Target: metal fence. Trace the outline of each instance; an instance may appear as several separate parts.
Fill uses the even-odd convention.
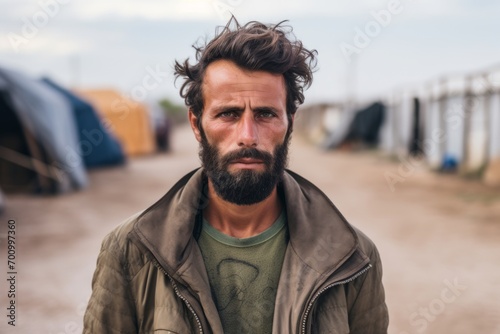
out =
[[[380,148],[392,155],[405,156],[413,154],[420,155],[430,168],[441,169],[447,167],[462,174],[482,176],[492,165],[497,169],[497,181],[500,185],[500,65],[485,70],[471,73],[444,76],[419,85],[397,89],[383,101],[387,108],[386,116],[380,135]],[[296,120],[296,129],[314,142],[320,144],[335,131],[343,114],[355,111],[356,105],[345,103],[324,103],[303,107]],[[356,106],[364,106],[361,102]]]
[[[492,160],[500,159],[500,66],[485,71],[460,75],[452,75],[433,80],[416,89],[407,89],[394,93],[388,102],[386,125],[383,132],[382,147],[394,154],[410,154],[412,146],[417,148],[425,157],[430,166],[437,168],[442,166],[449,160],[456,162],[459,171],[466,173],[474,173],[483,171]]]

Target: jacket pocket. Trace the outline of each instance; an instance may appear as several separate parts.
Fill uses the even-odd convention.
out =
[[[316,315],[313,319],[313,333],[324,334],[347,334],[350,332],[348,318],[348,313],[346,307],[339,306],[337,307],[329,307],[321,308],[317,310]]]
[[[146,333],[162,333],[185,334],[189,334],[193,333],[193,329],[189,319],[186,314],[177,309],[173,309],[168,307],[160,307],[156,306],[152,311],[151,318],[145,323],[143,327]]]

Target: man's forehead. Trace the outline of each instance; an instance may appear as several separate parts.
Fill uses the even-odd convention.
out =
[[[278,85],[284,88],[284,79],[283,75],[260,70],[254,71],[246,69],[240,67],[230,60],[218,60],[208,65],[203,81],[203,85],[226,85],[231,86],[238,85],[243,89],[255,89],[256,87],[251,85],[274,86]]]

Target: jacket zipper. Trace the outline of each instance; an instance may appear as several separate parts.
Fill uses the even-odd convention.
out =
[[[323,293],[327,290],[335,286],[346,284],[352,281],[357,278],[371,268],[373,266],[370,264],[364,268],[363,269],[352,276],[346,279],[341,281],[335,282],[326,286],[316,293],[316,294],[310,302],[304,314],[302,325],[301,333],[306,334],[306,325],[308,316],[312,307],[314,303],[322,293]]]
[[[154,262],[155,266],[163,272],[169,279],[174,289],[174,291],[179,298],[186,304],[188,308],[194,316],[198,325],[199,333],[203,334],[203,328],[199,317],[187,299],[180,293],[178,289],[177,284],[175,281],[163,268],[155,259]]]

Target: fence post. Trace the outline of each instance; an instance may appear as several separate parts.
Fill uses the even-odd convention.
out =
[[[447,148],[448,130],[446,124],[444,120],[447,109],[448,98],[447,83],[446,77],[440,80],[440,91],[438,99],[438,115],[437,119],[438,119],[437,129],[442,133],[442,137],[445,140],[440,140],[438,144],[438,155],[440,159],[440,164],[442,163],[445,152],[446,154]]]
[[[491,158],[490,154],[491,148],[491,115],[492,110],[491,109],[493,95],[493,91],[491,83],[489,79],[489,73],[483,73],[482,78],[484,80],[486,88],[484,94],[484,118],[485,136],[484,159],[484,166],[487,166]]]
[[[464,94],[464,116],[463,139],[463,143],[462,147],[463,151],[462,157],[461,168],[462,173],[466,173],[468,171],[468,167],[470,158],[470,139],[472,111],[474,106],[474,101],[472,89],[472,83],[473,79],[472,76],[468,76],[466,79]]]

